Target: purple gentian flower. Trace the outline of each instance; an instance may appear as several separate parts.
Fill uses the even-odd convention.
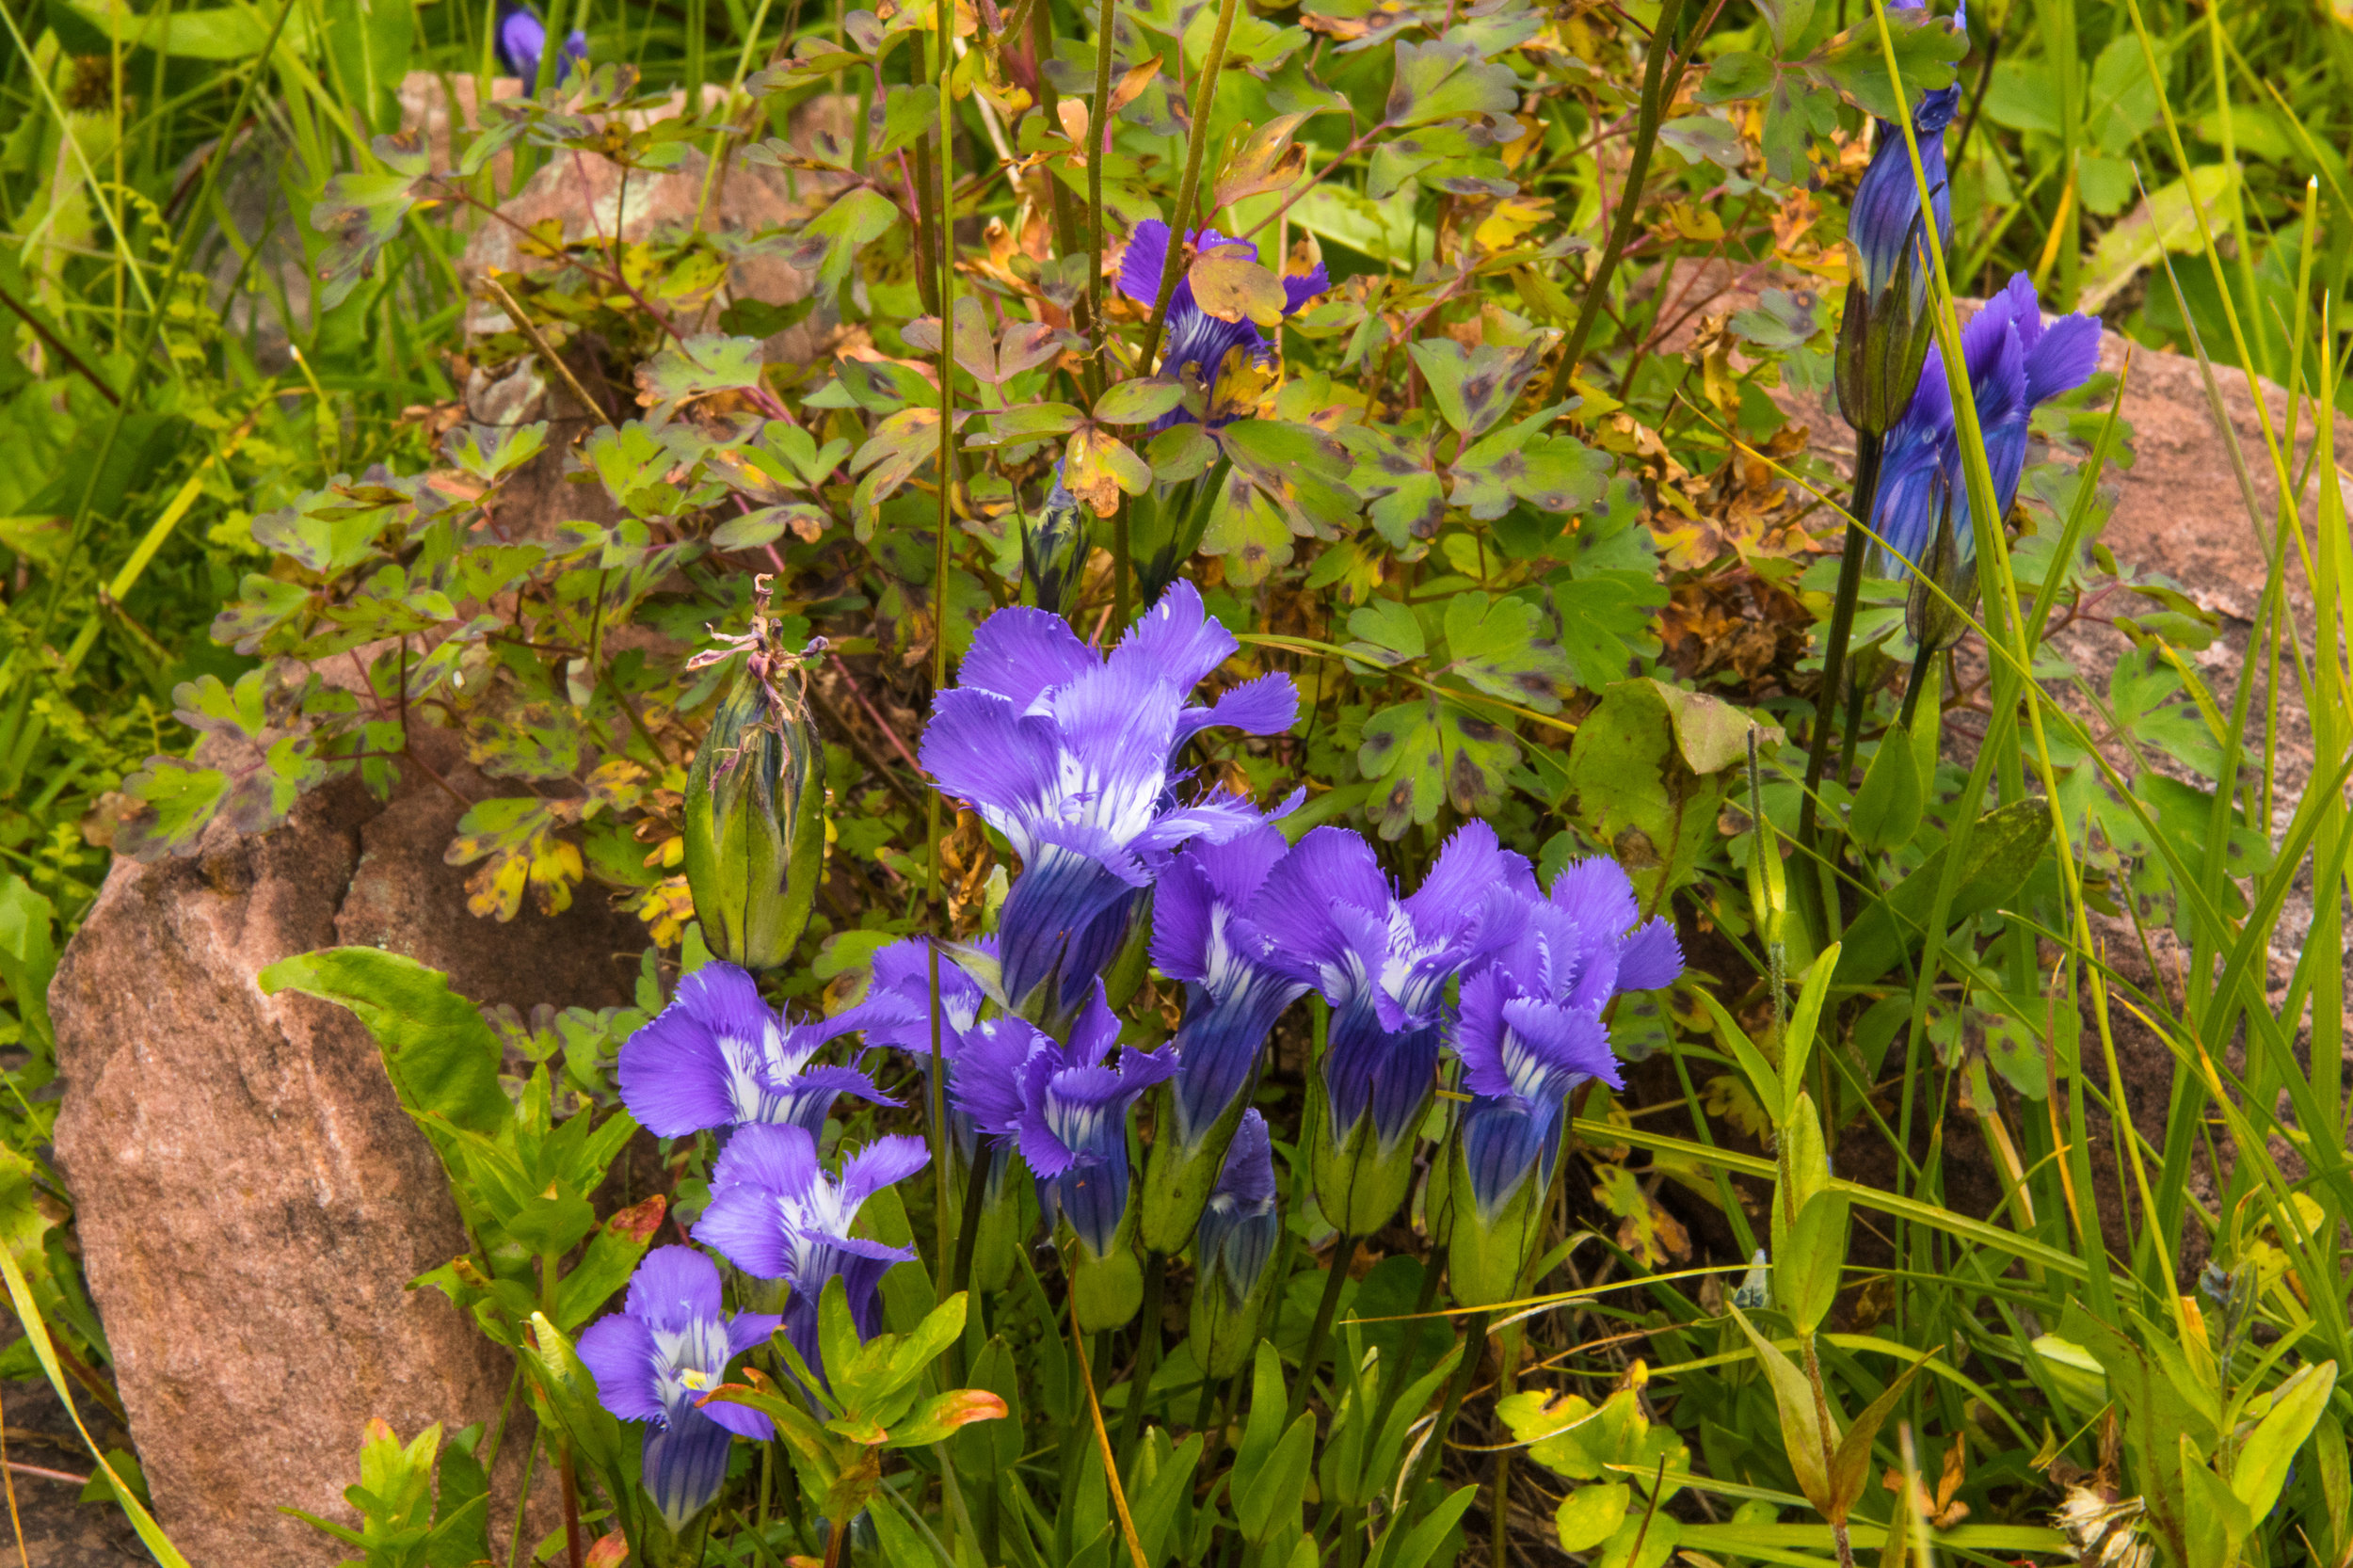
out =
[[[1384,1160],[1411,1141],[1434,1087],[1447,982],[1513,936],[1535,889],[1526,857],[1501,849],[1491,825],[1474,821],[1451,836],[1417,893],[1400,899],[1362,836],[1334,826],[1312,829],[1272,872],[1251,913],[1272,940],[1272,959],[1321,992],[1333,1010],[1321,1068],[1334,1145],[1344,1144],[1362,1118],[1371,1116]]]
[[[524,0],[500,0],[496,8],[495,47],[507,71],[522,81],[527,90],[536,90],[541,56],[545,47],[546,28],[537,11]],[[585,72],[588,67],[585,34],[575,29],[562,45],[553,74],[553,85],[559,85],[571,71]]]
[[[578,1354],[594,1378],[603,1408],[619,1419],[648,1423],[641,1467],[643,1483],[674,1530],[714,1499],[725,1480],[731,1435],[767,1441],[774,1434],[769,1417],[743,1405],[698,1402],[722,1382],[729,1360],[769,1338],[780,1320],[773,1315],[724,1313],[719,1272],[708,1257],[689,1247],[671,1245],[648,1252],[629,1286],[623,1312],[607,1316],[588,1327],[578,1339]]]
[[[1213,725],[1266,735],[1288,728],[1297,709],[1289,676],[1273,673],[1233,688],[1210,707],[1190,704],[1192,689],[1239,648],[1232,635],[1207,616],[1196,588],[1180,582],[1137,621],[1107,657],[1084,646],[1060,616],[1022,606],[999,610],[981,626],[960,668],[960,685],[938,696],[922,744],[922,762],[942,790],[963,798],[1009,841],[1024,866],[1000,914],[1003,994],[1025,1013],[1037,987],[1060,974],[1052,1010],[1073,1010],[1116,948],[1134,901],[1167,854],[1193,838],[1221,842],[1259,824],[1262,816],[1246,799],[1214,791],[1188,806],[1176,799],[1174,762],[1186,741]]]
[[[1180,271],[1171,297],[1165,326],[1167,335],[1160,374],[1171,378],[1192,366],[1208,395],[1208,424],[1214,428],[1235,416],[1218,411],[1217,380],[1233,350],[1242,349],[1258,364],[1272,360],[1274,348],[1249,318],[1229,322],[1209,314],[1196,301],[1187,271]],[[1167,223],[1156,218],[1138,223],[1130,236],[1117,279],[1120,291],[1149,312],[1157,302],[1171,235]],[[1330,286],[1325,267],[1319,262],[1310,274],[1283,278],[1286,317],[1294,314]],[[1212,229],[1189,232],[1197,253],[1222,249],[1257,261],[1258,248],[1250,241],[1223,236]],[[1154,428],[1193,422],[1192,414],[1180,408],[1160,418]]]
[[[1178,1139],[1189,1147],[1198,1143],[1248,1086],[1262,1045],[1282,1011],[1309,988],[1308,983],[1272,959],[1273,939],[1254,920],[1255,899],[1289,847],[1278,829],[1260,825],[1220,844],[1196,843],[1176,855],[1156,883],[1152,961],[1162,973],[1185,984],[1186,1004],[1174,1043],[1179,1065],[1174,1095]]]
[[[1197,1223],[1195,1259],[1200,1277],[1195,1288],[1224,1288],[1229,1305],[1238,1310],[1262,1280],[1280,1232],[1270,1132],[1263,1114],[1253,1107],[1242,1114],[1217,1181]]]
[[[890,943],[874,953],[870,984],[862,1001],[836,1016],[834,1022],[844,1029],[863,1030],[868,1045],[898,1048],[928,1071],[931,1048],[931,955],[928,938],[912,937]],[[940,1004],[940,1048],[943,1062],[953,1063],[967,1032],[974,1027],[985,997],[981,985],[943,952],[937,967]],[[993,936],[983,936],[970,944],[984,956],[995,957],[998,944]]]
[[[846,1093],[875,1103],[894,1104],[864,1072],[846,1066],[811,1064],[817,1051],[850,1027],[839,1019],[794,1023],[766,1004],[752,975],[731,964],[714,960],[681,980],[668,1007],[630,1037],[618,1054],[617,1074],[622,1100],[642,1126],[665,1139],[755,1123],[799,1125],[814,1136],[821,1130],[837,1096]]]
[[[2101,328],[2096,317],[2073,313],[2045,327],[2030,279],[2021,271],[1962,328],[1961,343],[2000,515],[2007,516],[2022,479],[2030,420],[2035,408],[2083,384],[2097,367]],[[1880,574],[1905,579],[1926,557],[1948,499],[1966,513],[1965,490],[1950,395],[1939,351],[1931,345],[1909,408],[1888,435],[1873,528],[1886,543],[1875,551]],[[1961,565],[1974,561],[1975,530],[1956,520],[1953,543]]]
[[[1924,247],[1919,192],[1902,128],[1881,120],[1877,122],[1871,159],[1859,184],[1849,215],[1848,233],[1863,264],[1857,281],[1875,298],[1891,284],[1902,264],[1906,246]],[[1948,243],[1951,231],[1949,183],[1946,168],[1945,136],[1958,110],[1963,90],[1957,85],[1926,93],[1913,119],[1940,248]],[[1924,251],[1914,257],[1913,293],[1924,295],[1929,269]],[[1891,10],[1923,9],[1925,0],[1892,0]],[[1965,30],[1965,7],[1954,18],[1955,28]]]
[[[786,1282],[792,1288],[781,1319],[785,1332],[809,1370],[822,1380],[825,1376],[819,1341],[819,1310],[824,1284],[837,1276],[843,1281],[851,1315],[862,1341],[879,1327],[878,1287],[890,1266],[916,1256],[914,1251],[850,1235],[852,1224],[864,1199],[923,1168],[930,1156],[921,1138],[901,1135],[881,1137],[846,1159],[838,1181],[819,1166],[814,1140],[804,1128],[791,1124],[745,1126],[731,1139],[713,1169],[712,1201],[693,1231],[696,1239],[712,1247],[749,1275]]]
[[[1557,874],[1549,900],[1533,904],[1513,939],[1465,978],[1450,1043],[1464,1065],[1463,1087],[1474,1096],[1463,1123],[1463,1145],[1481,1218],[1492,1222],[1531,1174],[1547,1184],[1559,1144],[1560,1120],[1570,1094],[1591,1079],[1624,1087],[1601,1012],[1616,993],[1670,985],[1682,969],[1681,953],[1671,925],[1661,918],[1642,922],[1627,874],[1614,860],[1599,857],[1569,865]]]
[[[1002,1028],[985,1041],[976,1036],[952,1080],[982,1132],[1013,1138],[1040,1184],[1041,1205],[1066,1215],[1079,1237],[1098,1258],[1111,1253],[1127,1208],[1130,1174],[1128,1144],[1128,1112],[1147,1089],[1176,1074],[1176,1053],[1167,1047],[1149,1053],[1116,1046],[1120,1026],[1097,980],[1064,1048],[1018,1019],[997,1020]]]

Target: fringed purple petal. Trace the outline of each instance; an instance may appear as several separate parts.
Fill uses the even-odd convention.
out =
[[[1007,699],[1017,712],[1031,712],[1046,694],[1096,668],[1100,658],[1081,643],[1064,617],[1036,608],[1013,606],[991,615],[974,632],[972,643],[957,670],[959,686],[987,692]]]
[[[1025,716],[1009,700],[988,693],[958,688],[938,695],[920,749],[922,762],[940,789],[968,801],[1026,857],[1031,824],[1048,812],[1061,793],[1063,747],[1054,720],[1043,714]]]
[[[1179,715],[1175,728],[1175,740],[1179,746],[1197,733],[1211,728],[1231,728],[1252,735],[1273,735],[1289,729],[1298,712],[1298,691],[1289,674],[1273,672],[1233,686],[1208,708],[1190,707]]]
[[[589,1325],[580,1336],[575,1350],[596,1382],[600,1403],[617,1419],[646,1421],[660,1419],[663,1413],[652,1335],[644,1322],[625,1312],[611,1314]]]
[[[744,1127],[729,1141],[716,1161],[712,1177],[714,1191],[740,1185],[757,1186],[792,1196],[806,1196],[824,1177],[817,1160],[814,1137],[798,1126],[760,1124]]]
[[[1273,1202],[1277,1192],[1273,1161],[1271,1133],[1264,1115],[1255,1108],[1245,1111],[1239,1123],[1212,1192],[1251,1207]]]
[[[747,1184],[715,1188],[712,1199],[692,1231],[696,1240],[720,1253],[744,1273],[761,1279],[782,1279],[792,1271],[792,1257],[781,1212],[784,1200],[775,1189]],[[730,1142],[730,1147],[743,1142],[742,1134]],[[760,1130],[749,1127],[744,1133]]]
[[[1286,295],[1284,315],[1294,315],[1315,297],[1328,291],[1331,286],[1327,270],[1323,263],[1318,262],[1308,273],[1287,275],[1282,280]]]
[[[682,1331],[696,1322],[719,1319],[724,1309],[718,1271],[707,1256],[685,1245],[668,1245],[650,1250],[637,1266],[625,1297],[625,1312],[655,1330]]]
[[[930,1153],[922,1138],[904,1134],[880,1137],[846,1159],[838,1183],[845,1201],[855,1208],[873,1193],[920,1171],[929,1162]]]
[[[1684,961],[1673,924],[1663,918],[1653,918],[1627,936],[1619,951],[1617,985],[1619,990],[1654,990],[1671,985],[1683,972]]]
[[[1240,644],[1226,628],[1209,615],[1196,586],[1180,577],[1136,621],[1111,654],[1108,667],[1131,673],[1131,678],[1166,685],[1181,696],[1239,650]]]
[[[950,1068],[950,1096],[982,1133],[1008,1137],[1017,1133],[1025,1104],[1022,1090],[1025,1065],[1040,1048],[1051,1049],[1051,1042],[1032,1024],[1017,1018],[999,1018],[982,1022],[967,1036],[966,1047]]]
[[[2073,313],[2051,324],[2029,348],[2025,368],[2028,402],[2037,406],[2073,390],[2088,381],[2098,366],[2102,328],[2097,317]]]
[[[1167,223],[1156,217],[1140,221],[1131,232],[1122,260],[1117,280],[1117,289],[1130,300],[1149,309],[1156,304],[1172,232]],[[1187,286],[1180,273],[1179,288]]]

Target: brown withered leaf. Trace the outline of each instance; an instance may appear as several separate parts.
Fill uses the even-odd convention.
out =
[[[1281,321],[1287,294],[1278,276],[1256,261],[1248,248],[1239,245],[1222,245],[1203,250],[1193,261],[1189,275],[1197,305],[1210,315],[1231,323],[1247,318],[1262,327],[1275,326]]]
[[[1151,468],[1107,429],[1090,424],[1082,425],[1069,437],[1063,473],[1064,486],[1076,497],[1085,502],[1098,517],[1112,517],[1118,507],[1120,491],[1141,493],[1151,482]]]
[[[1140,96],[1161,69],[1161,58],[1156,55],[1128,71],[1112,90],[1110,99],[1110,111],[1114,114]]]

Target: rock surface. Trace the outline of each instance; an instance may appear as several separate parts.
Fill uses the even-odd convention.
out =
[[[372,1038],[344,1010],[300,996],[263,997],[252,977],[280,957],[342,943],[378,944],[450,972],[458,990],[483,1003],[624,1003],[643,933],[591,892],[560,918],[526,912],[504,926],[467,914],[462,872],[441,861],[463,801],[493,791],[459,759],[455,736],[421,730],[412,743],[450,789],[417,768],[388,805],[347,779],[308,797],[277,832],[241,840],[216,824],[193,858],[143,867],[120,859],[61,963],[51,994],[66,1091],[55,1148],[73,1192],[88,1278],[116,1356],[115,1373],[162,1523],[197,1568],[311,1568],[344,1555],[278,1506],[356,1523],[344,1501],[367,1418],[383,1416],[406,1438],[431,1423],[495,1422],[511,1370],[509,1360],[438,1293],[407,1286],[467,1246],[439,1160],[396,1102]],[[523,1415],[502,1448],[492,1517],[507,1519],[530,1431]]]

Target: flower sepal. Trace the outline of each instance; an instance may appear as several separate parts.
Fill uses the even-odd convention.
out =
[[[1096,1256],[1083,1241],[1078,1242],[1071,1251],[1070,1291],[1080,1331],[1090,1335],[1125,1326],[1140,1310],[1143,1294],[1142,1266],[1131,1244],[1133,1226],[1131,1223],[1121,1227],[1121,1241],[1108,1256]]]
[[[1181,1252],[1192,1236],[1224,1164],[1236,1129],[1247,1107],[1245,1097],[1238,1095],[1219,1118],[1190,1144],[1180,1135],[1174,1083],[1154,1091],[1154,1138],[1145,1170],[1139,1224],[1141,1241],[1149,1250],[1172,1256]]]
[[[1282,1230],[1270,1133],[1262,1115],[1254,1111],[1240,1118],[1213,1191],[1204,1206],[1194,1236],[1195,1282],[1189,1325],[1195,1358],[1212,1378],[1232,1376],[1252,1354],[1264,1304],[1279,1271],[1273,1265]]]
[[[1345,1131],[1335,1134],[1321,1073],[1310,1076],[1312,1100],[1307,1118],[1311,1140],[1310,1171],[1316,1199],[1325,1218],[1345,1235],[1369,1236],[1382,1227],[1401,1208],[1412,1185],[1416,1139],[1410,1133],[1384,1144],[1376,1116],[1367,1110]],[[1434,1099],[1434,1092],[1424,1092],[1404,1127],[1417,1131]]]
[[[1877,293],[1870,289],[1862,267],[1850,258],[1850,275],[1834,353],[1834,383],[1842,415],[1857,432],[1883,435],[1896,425],[1910,405],[1930,344],[1933,321],[1917,242],[1904,246],[1892,277]]]
[[[1195,1358],[1211,1378],[1230,1378],[1248,1365],[1259,1337],[1259,1328],[1266,1303],[1272,1294],[1275,1272],[1270,1267],[1239,1301],[1224,1288],[1195,1288],[1190,1309],[1189,1335]]]
[[[1021,1240],[1035,1231],[1040,1218],[1035,1183],[1009,1142],[992,1141],[994,1146],[981,1150],[979,1157],[991,1160],[973,1238],[972,1255],[967,1268],[969,1288],[986,1296],[1010,1287]],[[952,1223],[960,1226],[969,1163],[965,1163],[951,1187]]]
[[[1551,1161],[1541,1160],[1526,1168],[1494,1209],[1475,1199],[1476,1187],[1465,1139],[1468,1117],[1463,1128],[1449,1143],[1445,1169],[1449,1289],[1460,1306],[1488,1307],[1518,1298],[1521,1279],[1542,1239],[1545,1191]]]

